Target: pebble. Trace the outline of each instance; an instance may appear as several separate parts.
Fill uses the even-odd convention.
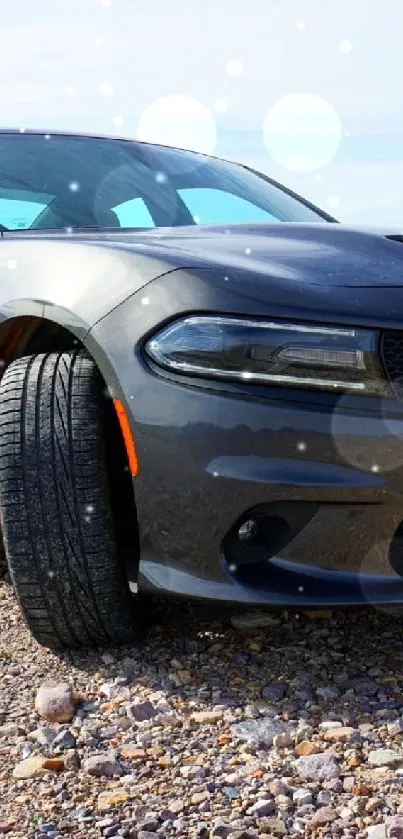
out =
[[[301,757],[295,761],[294,766],[296,771],[300,778],[313,781],[325,781],[338,778],[340,774],[340,767],[334,756],[324,753]]]
[[[109,756],[108,754],[98,753],[85,759],[82,765],[82,768],[85,773],[91,775],[98,777],[106,777],[110,778],[124,774],[122,768],[118,761],[114,758]]]
[[[72,688],[68,683],[44,682],[38,689],[35,700],[35,708],[39,716],[50,722],[69,722],[73,719],[75,709]]]
[[[403,752],[397,752],[391,749],[380,749],[370,752],[368,760],[373,767],[381,767],[394,766],[403,764]]]
[[[273,745],[273,740],[276,735],[289,731],[289,726],[279,720],[272,720],[265,718],[257,720],[248,720],[232,725],[230,729],[232,737],[236,740],[255,746],[259,746],[268,747]]]

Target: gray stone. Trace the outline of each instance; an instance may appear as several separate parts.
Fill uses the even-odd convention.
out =
[[[293,801],[298,807],[303,806],[307,804],[312,804],[312,794],[310,790],[303,788],[299,788],[294,791],[293,796]]]
[[[54,739],[52,745],[53,748],[68,749],[74,748],[76,744],[76,739],[69,730],[63,730],[58,733]]]
[[[320,753],[301,757],[295,761],[294,765],[299,777],[305,780],[318,781],[330,780],[339,777],[340,773],[340,766],[334,757],[326,753]]]
[[[249,815],[255,818],[260,818],[271,815],[275,809],[275,804],[273,800],[269,799],[260,799],[253,804],[247,811],[247,815]]]
[[[230,730],[233,737],[237,740],[255,746],[269,747],[273,745],[274,737],[285,732],[289,732],[289,727],[283,722],[279,720],[271,720],[265,717],[258,720],[248,720],[232,725]]]
[[[116,759],[107,754],[99,753],[84,760],[82,766],[83,771],[87,774],[99,777],[109,777],[119,776],[123,774],[122,768]]]
[[[134,703],[127,707],[127,713],[128,717],[137,722],[141,722],[148,721],[152,719],[157,716],[158,712],[151,702],[146,700],[147,701]]]
[[[371,766],[376,767],[396,766],[403,763],[403,752],[397,752],[391,749],[379,749],[370,753],[368,759]]]

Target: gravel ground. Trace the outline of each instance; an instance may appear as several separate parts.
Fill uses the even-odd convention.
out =
[[[378,612],[289,616],[269,615],[266,626],[248,628],[245,616],[174,604],[154,607],[153,621],[141,650],[129,648],[57,656],[42,649],[29,637],[7,582],[0,583],[0,801],[0,833],[18,839],[121,837],[144,839],[176,837],[250,839],[261,837],[361,837],[403,839],[403,628],[400,620]],[[40,686],[52,679],[58,708],[46,704],[49,690]]]

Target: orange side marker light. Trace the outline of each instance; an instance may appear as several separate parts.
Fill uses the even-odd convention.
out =
[[[138,474],[139,469],[137,456],[134,442],[127,413],[123,403],[119,400],[113,400],[114,407],[116,412],[122,433],[127,455],[129,468],[133,478]]]

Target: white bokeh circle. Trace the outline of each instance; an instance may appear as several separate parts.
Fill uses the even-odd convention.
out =
[[[350,41],[346,40],[342,40],[340,43],[339,47],[341,52],[345,54],[347,54],[351,52],[353,48],[352,44]]]
[[[229,61],[227,65],[227,71],[230,76],[235,77],[240,76],[243,71],[243,65],[241,61],[237,59],[232,59],[234,60]]]
[[[342,133],[341,123],[336,111],[328,101],[317,95],[308,93],[296,93],[282,98],[269,110],[264,121],[263,132],[264,141],[271,156],[278,164],[291,171],[307,172],[322,168],[334,157],[340,145]]]
[[[140,119],[137,130],[137,138],[147,142],[179,147],[209,154],[214,151],[217,141],[217,132],[214,116],[208,108],[198,100],[191,96],[179,95],[170,95],[156,100],[144,111]]]

